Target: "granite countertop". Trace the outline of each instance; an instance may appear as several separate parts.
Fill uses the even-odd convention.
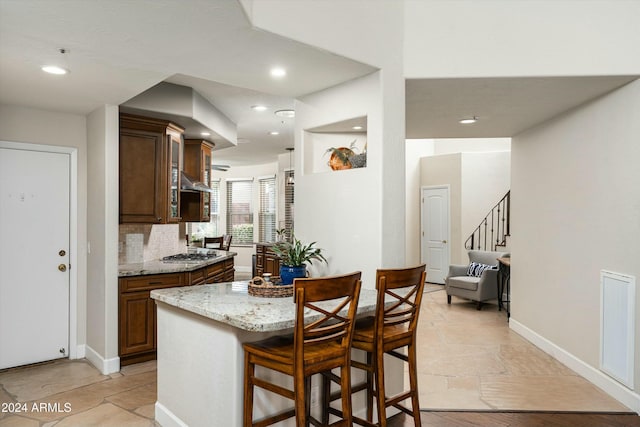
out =
[[[194,271],[203,267],[221,262],[234,257],[238,254],[236,252],[218,251],[220,255],[212,259],[204,261],[176,262],[164,262],[160,260],[147,261],[141,263],[121,264],[118,268],[118,277],[136,276],[158,274]]]
[[[255,297],[248,294],[248,281],[243,281],[200,285],[195,286],[155,290],[151,291],[151,298],[181,309],[248,331],[261,332],[276,331],[293,328],[295,317],[295,305],[292,297],[274,298]],[[358,316],[372,314],[375,310],[377,293],[374,289],[361,289],[358,307]]]

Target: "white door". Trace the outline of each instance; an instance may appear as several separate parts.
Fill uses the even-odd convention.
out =
[[[69,290],[70,286],[69,264],[70,154],[0,148],[0,369],[64,357],[69,353]]]
[[[443,284],[447,274],[450,260],[449,213],[449,187],[422,187],[421,214],[421,256],[422,262],[426,263],[427,271],[427,282]]]

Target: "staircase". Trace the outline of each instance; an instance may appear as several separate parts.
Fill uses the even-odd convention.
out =
[[[507,238],[510,234],[510,190],[505,195],[491,210],[465,242],[465,248],[469,250],[475,250],[496,251],[505,247],[507,242]]]

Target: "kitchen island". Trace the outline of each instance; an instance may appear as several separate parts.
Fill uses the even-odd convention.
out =
[[[157,399],[155,413],[156,421],[162,426],[225,427],[242,425],[244,381],[243,377],[244,361],[242,343],[260,340],[275,335],[291,332],[294,324],[295,311],[292,297],[278,298],[265,298],[250,296],[247,291],[248,282],[231,282],[188,287],[157,290],[151,291],[151,297],[156,300],[158,325],[157,348]],[[254,399],[254,408],[256,419],[275,412],[292,407],[292,402],[256,388]],[[357,311],[359,316],[373,314],[376,302],[376,290],[362,288]],[[387,369],[387,386],[392,393],[401,389],[403,382],[403,367],[401,363],[390,363]],[[354,411],[362,411],[364,399],[354,399]],[[257,369],[257,375],[281,375],[273,372]],[[318,390],[315,381],[312,387],[312,399]],[[277,425],[296,425],[291,419]],[[318,411],[314,400],[311,411]],[[357,381],[363,377],[356,376]]]

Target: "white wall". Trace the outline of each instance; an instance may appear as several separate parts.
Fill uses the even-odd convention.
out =
[[[405,189],[406,209],[405,213],[406,235],[405,249],[406,253],[406,261],[407,265],[419,265],[421,258],[421,238],[420,234],[421,196],[421,158],[428,156],[432,156],[434,152],[435,141],[431,139],[410,139],[406,141],[405,162]]]
[[[86,340],[87,255],[87,134],[86,117],[78,115],[48,111],[12,105],[0,105],[0,139],[7,141],[70,147],[77,148],[78,171],[77,182],[78,200],[77,211],[70,214],[77,217],[77,230],[71,230],[72,236],[76,234],[77,260],[78,265],[74,266],[77,271],[77,323],[76,335],[78,347],[83,346]]]
[[[447,138],[443,139],[434,139],[434,155],[457,153],[492,152],[505,152],[510,151],[511,142],[511,138]]]
[[[636,27],[640,13],[640,2],[600,0],[583,1],[565,0],[544,1],[532,0],[476,0],[438,1],[406,0],[405,4],[404,59],[405,77],[410,78],[441,77],[556,76],[576,75],[636,74],[640,67],[640,55],[634,54],[640,44],[640,33]]]
[[[496,204],[503,198],[510,188],[511,171],[510,166],[510,152],[489,152],[487,153],[463,153],[461,158],[462,164],[461,168],[462,178],[461,209],[461,230],[463,242],[461,257],[466,260],[467,252],[464,246],[464,242]]]
[[[468,261],[467,252],[464,246],[465,241],[498,201],[504,196],[509,189],[510,183],[510,152],[478,152],[476,153],[457,153],[431,156],[423,158],[421,164],[421,185],[426,186],[441,185],[446,184],[450,186],[450,259],[452,264],[463,264]]]
[[[596,378],[599,361],[599,273],[603,269],[640,277],[640,251],[637,246],[640,239],[640,169],[637,164],[640,154],[640,81],[636,81],[605,96],[514,137],[512,144],[512,254],[513,264],[511,274],[512,304],[512,322],[522,326],[557,350],[558,354],[566,353],[587,365],[586,372]],[[640,341],[636,332],[635,361],[635,392],[640,391]],[[639,293],[637,291],[635,329],[640,330]],[[640,411],[640,398],[635,393],[633,410]]]
[[[88,177],[88,244],[90,248],[88,252],[87,300],[87,357],[105,374],[119,371],[118,342],[118,219],[119,183],[118,174],[119,144],[119,115],[117,106],[104,106],[89,114],[87,125],[88,149],[88,167],[91,173]]]
[[[382,125],[379,101],[380,91],[379,74],[374,74],[304,98],[296,103],[296,162],[304,167],[297,169],[295,196],[295,235],[306,242],[317,241],[319,247],[324,249],[329,266],[316,266],[310,269],[313,275],[330,274],[341,274],[359,270],[363,272],[363,283],[369,287],[373,287],[375,272],[382,262],[381,244],[382,214],[380,208],[382,201],[381,183],[382,153]],[[306,139],[303,130],[363,115],[368,116],[368,155],[366,168],[320,173],[307,170],[307,161],[301,162],[300,158],[314,155],[313,148]]]
[[[383,71],[367,77],[333,87],[302,98],[296,106],[296,157],[301,165],[302,130],[362,115],[368,115],[368,145],[367,168],[344,171],[339,174],[308,175],[304,170],[296,176],[296,233],[299,237],[312,239],[317,235],[321,247],[325,246],[331,259],[331,271],[336,273],[363,269],[364,286],[373,287],[372,279],[376,268],[405,265],[405,194],[404,81],[402,72],[403,4],[399,2],[376,2],[373,8],[369,0],[354,0],[337,2],[262,0],[242,3],[254,26],[384,69]],[[358,89],[367,85],[367,90]]]

